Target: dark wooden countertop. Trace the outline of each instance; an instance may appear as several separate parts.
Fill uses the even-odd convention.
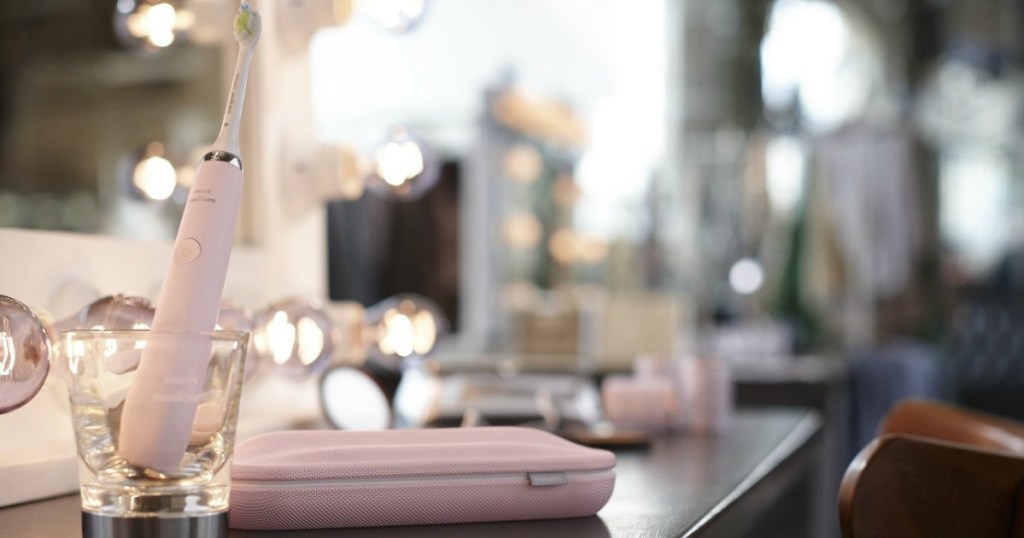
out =
[[[738,411],[729,433],[718,438],[680,435],[660,438],[648,447],[617,450],[616,488],[608,504],[594,517],[577,519],[481,524],[285,532],[230,531],[231,538],[267,538],[276,537],[321,538],[339,536],[359,538],[410,537],[469,537],[556,536],[560,538],[742,536],[762,513],[774,506],[790,485],[812,472],[819,455],[821,421],[815,412],[792,409]],[[71,495],[0,509],[0,535],[9,538],[40,538],[81,536],[78,495]]]

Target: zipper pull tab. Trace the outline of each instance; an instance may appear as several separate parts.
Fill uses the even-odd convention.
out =
[[[545,487],[567,485],[568,483],[568,476],[563,472],[544,472],[542,473],[528,473],[527,472],[531,487]]]

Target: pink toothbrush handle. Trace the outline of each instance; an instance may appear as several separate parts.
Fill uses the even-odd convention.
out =
[[[119,453],[131,464],[171,474],[177,470],[188,445],[196,409],[202,392],[209,355],[209,343],[196,334],[214,330],[220,305],[241,197],[243,173],[237,165],[221,160],[204,160],[198,167],[182,217],[170,264],[160,295],[152,328],[154,332],[184,333],[181,338],[154,339],[147,344],[127,395],[119,433]],[[235,156],[220,152],[219,158]]]

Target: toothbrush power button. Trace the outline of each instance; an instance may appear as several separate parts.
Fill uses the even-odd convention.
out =
[[[173,258],[175,263],[184,265],[194,261],[200,256],[202,249],[199,242],[192,238],[184,238],[175,248]]]

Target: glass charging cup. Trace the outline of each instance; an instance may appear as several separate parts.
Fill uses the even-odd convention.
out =
[[[71,331],[62,333],[61,352],[65,354],[70,402],[77,448],[84,530],[86,535],[191,535],[213,536],[225,533],[230,487],[230,472],[248,333],[221,331],[206,333],[164,333],[145,330],[125,331]],[[186,396],[197,405],[187,449],[177,469],[160,471],[131,464],[119,452],[119,430],[128,390],[147,345],[174,338],[174,348],[200,352],[206,364],[202,390]],[[143,532],[129,524],[141,522],[149,529],[165,528],[163,533]],[[184,534],[175,529],[175,521],[192,530]],[[193,532],[197,529],[208,528],[217,532]],[[88,532],[104,528],[111,532]]]

